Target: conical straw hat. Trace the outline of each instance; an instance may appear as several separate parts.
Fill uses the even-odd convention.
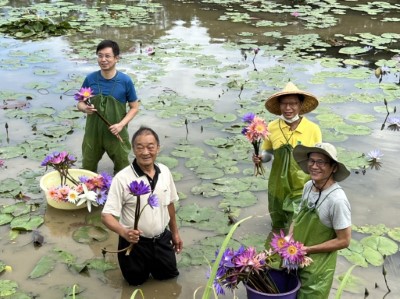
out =
[[[304,95],[304,100],[299,114],[302,115],[310,112],[317,107],[319,103],[316,97],[310,93],[301,90],[296,87],[292,82],[288,82],[283,90],[276,93],[272,95],[266,100],[265,105],[266,109],[271,113],[277,115],[282,115],[279,104],[278,97],[285,95],[289,95],[294,94]]]

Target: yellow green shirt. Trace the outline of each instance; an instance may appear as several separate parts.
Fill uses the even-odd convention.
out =
[[[322,142],[322,136],[321,131],[317,124],[312,122],[303,116],[301,121],[295,130],[293,131],[290,130],[290,126],[286,124],[283,120],[279,118],[273,121],[268,124],[268,129],[270,134],[263,142],[261,148],[263,150],[275,150],[285,144],[289,143],[294,148],[296,145],[301,144],[305,146],[313,146],[317,143]]]

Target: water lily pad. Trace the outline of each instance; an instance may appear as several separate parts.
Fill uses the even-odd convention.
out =
[[[10,223],[14,217],[10,214],[7,214],[2,212],[0,215],[0,226],[3,225]]]
[[[396,228],[390,229],[388,232],[389,237],[390,237],[394,240],[400,242],[400,228],[398,227]]]
[[[116,263],[110,262],[102,258],[94,258],[87,261],[86,261],[88,269],[92,269],[103,272],[110,270],[117,269],[118,267]]]
[[[237,118],[238,117],[234,114],[230,113],[225,113],[227,114],[217,114],[213,116],[213,118],[215,121],[224,123],[227,122],[232,122],[236,120]]]
[[[204,151],[203,149],[194,146],[188,145],[178,145],[170,154],[176,157],[187,158],[195,157],[196,156],[203,155]]]
[[[372,115],[363,114],[355,113],[357,114],[352,114],[348,116],[348,119],[354,122],[361,123],[366,123],[375,121],[377,119]]]
[[[73,232],[72,237],[76,242],[80,243],[89,244],[93,242],[94,241],[98,241],[100,242],[106,240],[108,237],[108,232],[104,229],[100,227],[96,226],[90,226],[92,225],[88,226],[83,226],[77,229]]]
[[[212,167],[204,166],[198,166],[195,171],[198,177],[202,179],[214,179],[223,177],[225,173],[224,172],[224,171],[213,166]]]
[[[64,250],[57,248],[56,248],[52,250],[57,253],[58,259],[62,262],[68,265],[74,264],[77,258],[72,254]]]
[[[202,196],[207,198],[210,197],[214,197],[219,195],[220,193],[219,191],[215,190],[215,188],[214,184],[210,183],[203,183],[192,187],[191,192],[195,195],[202,195]]]
[[[213,209],[208,207],[203,208],[198,206],[197,204],[190,204],[192,205],[187,205],[180,208],[177,214],[180,219],[187,222],[198,223],[210,220],[210,214]]]
[[[15,281],[9,280],[0,280],[0,296],[3,297],[10,296],[16,293],[18,286],[18,285]]]
[[[351,263],[365,268],[368,267],[368,263],[363,255],[363,254],[356,252],[351,251],[348,249],[343,249],[338,251],[338,254],[343,256]]]
[[[365,135],[370,135],[372,132],[372,130],[368,127],[360,125],[353,125],[343,124],[339,124],[335,129],[340,133],[350,135],[360,135],[358,136]]]
[[[14,179],[10,178],[7,178],[1,181],[0,182],[0,193],[3,193],[15,191],[20,189],[21,183],[18,181]]]
[[[214,180],[213,184],[215,185],[215,190],[221,192],[238,192],[245,191],[249,189],[249,186],[238,178],[234,178],[226,177],[225,178],[221,178]]]
[[[388,233],[389,229],[386,225],[383,224],[371,225],[366,224],[366,225],[359,226],[353,225],[352,229],[363,234],[369,234],[376,235],[380,236],[385,234]]]
[[[228,193],[224,193],[224,199],[220,202],[219,207],[220,208],[233,207],[247,207],[253,205],[258,202],[257,198],[252,192],[248,191],[244,191],[236,194]]]
[[[169,156],[168,156],[161,155],[157,156],[157,162],[159,162],[165,164],[168,168],[172,169],[178,166],[179,162],[178,160],[174,158]]]
[[[31,209],[31,206],[26,204],[25,202],[18,202],[18,203],[11,205],[6,206],[1,209],[1,212],[10,214],[15,217],[23,215],[29,213]]]
[[[25,149],[19,146],[11,146],[9,147],[0,147],[0,156],[4,159],[9,159],[23,156],[25,153]]]
[[[373,235],[375,236],[371,236],[363,238],[360,242],[365,246],[363,247],[369,247],[377,251],[382,255],[390,255],[395,254],[398,250],[399,249],[397,243],[390,239],[386,237],[382,236],[377,236]]]
[[[364,247],[364,250],[363,255],[368,263],[369,263],[374,266],[380,266],[383,264],[384,260],[382,254],[376,250],[370,247]]]
[[[29,274],[29,278],[33,279],[41,277],[51,272],[55,267],[56,262],[54,258],[55,257],[53,257],[49,255],[44,255],[35,266],[31,273]]]
[[[27,215],[23,215],[23,216],[16,217],[11,221],[10,226],[12,229],[16,230],[20,230],[25,231],[23,230],[29,231],[33,230],[37,228],[44,223],[44,219],[43,216],[36,215],[36,216]]]

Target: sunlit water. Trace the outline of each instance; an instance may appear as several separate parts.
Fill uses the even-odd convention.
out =
[[[14,241],[9,241],[7,225],[0,227],[1,260],[12,266],[14,271],[2,275],[1,279],[8,279],[17,281],[21,290],[49,299],[63,297],[59,287],[77,283],[86,288],[81,298],[129,298],[134,288],[126,285],[118,269],[106,272],[105,276],[91,272],[89,276],[74,274],[66,270],[66,265],[60,264],[46,277],[33,280],[27,278],[37,261],[54,248],[61,248],[78,256],[82,261],[97,256],[101,256],[101,247],[116,248],[116,236],[112,234],[109,240],[88,246],[77,243],[70,238],[73,230],[82,223],[87,212],[83,210],[73,212],[59,211],[49,207],[45,213],[45,224],[38,228],[45,238],[45,245],[39,248],[33,248],[30,233],[23,234]],[[399,132],[380,129],[386,114],[375,112],[374,108],[384,103],[371,103],[348,102],[341,104],[321,103],[321,107],[331,107],[334,112],[344,117],[355,112],[375,115],[376,121],[366,124],[374,131],[368,136],[350,136],[346,141],[335,144],[362,153],[378,148],[384,153],[382,170],[368,170],[365,175],[353,173],[349,179],[341,183],[349,198],[352,206],[353,223],[357,225],[374,225],[382,223],[391,228],[398,227],[398,215],[400,208],[398,198],[400,184],[398,172]],[[260,34],[266,30],[238,23],[216,21],[220,13],[216,5],[207,10],[203,5],[188,4],[172,1],[158,1],[165,6],[163,13],[158,16],[156,25],[141,26],[139,32],[134,30],[106,28],[94,32],[92,38],[110,38],[119,41],[125,56],[129,56],[140,39],[146,45],[152,45],[154,40],[177,39],[203,48],[202,53],[215,56],[223,62],[247,63],[249,67],[245,71],[231,72],[245,74],[253,69],[250,56],[245,62],[239,50],[228,50],[221,46],[222,41],[239,41],[237,33],[248,31],[258,33],[259,46],[272,44],[270,40]],[[97,69],[95,60],[76,59],[70,50],[73,43],[88,36],[79,35],[69,37],[53,38],[37,42],[23,42],[7,38],[0,38],[0,43],[8,46],[0,48],[1,58],[8,57],[12,51],[18,50],[30,52],[46,49],[57,62],[30,66],[16,70],[0,69],[0,90],[11,90],[15,92],[28,92],[24,86],[28,83],[42,79],[32,74],[35,69],[45,67],[58,70],[57,74],[45,80],[53,82],[68,80],[73,76],[82,76]],[[165,66],[166,73],[161,75],[158,82],[152,83],[146,80],[147,70],[139,70],[140,60],[122,60],[118,69],[134,73],[137,78],[136,83],[140,99],[145,103],[147,98],[161,94],[167,88],[189,98],[201,98],[215,102],[215,111],[235,113],[238,106],[238,90],[227,90],[226,86],[200,87],[195,84],[197,70],[183,63],[181,58],[171,58]],[[189,123],[188,128],[172,126],[171,119],[160,119],[154,111],[143,109],[128,128],[131,135],[140,125],[150,125],[160,134],[163,154],[168,155],[181,140],[187,138],[190,142],[211,152],[202,141],[216,136],[229,137],[228,133],[201,123]],[[176,280],[163,282],[149,282],[141,287],[146,299],[191,298],[196,290],[201,294],[206,281],[206,267],[193,267],[189,269],[180,269],[181,275]],[[310,84],[313,75],[325,69],[317,63],[302,66],[294,64],[284,66],[292,79],[306,86],[319,97],[332,93],[348,95],[358,91],[352,80],[333,78],[328,82],[340,84],[342,88],[334,89],[324,84]],[[371,32],[377,34],[385,32],[400,32],[397,24],[375,22],[370,17],[355,12],[350,16],[343,16],[340,23],[332,28],[311,31],[329,39],[334,33]],[[270,227],[270,220],[267,214],[267,197],[265,192],[259,192],[257,205],[242,210],[241,217],[254,216],[234,233],[237,240],[250,231],[267,235]],[[385,282],[381,274],[381,267],[356,268],[353,273],[364,279],[362,286],[368,289],[371,298],[382,298],[386,292]],[[178,189],[189,197],[180,204],[195,203],[217,207],[217,202],[191,195],[190,189],[201,181],[184,164],[182,158],[176,171],[183,173],[183,179],[177,182]],[[74,105],[70,92],[63,94],[52,92],[50,88],[48,94],[37,93],[29,105],[33,108],[49,106],[62,110]],[[22,119],[5,119],[4,110],[0,110],[0,124],[3,129],[6,121],[9,126],[9,144],[13,145],[33,137],[31,127]],[[6,160],[7,169],[0,170],[0,179],[17,176],[22,169],[39,167],[37,161],[21,158]],[[400,296],[399,281],[399,259],[398,254],[389,258],[387,279],[392,291],[386,298],[396,298]],[[189,246],[212,233],[182,226],[180,230],[185,245]],[[276,65],[280,59],[262,51],[255,61],[259,71]],[[79,156],[83,131],[78,129],[64,141]],[[301,34],[300,26],[295,25],[276,29],[285,34]],[[345,272],[351,265],[343,257],[338,258],[337,274]],[[105,157],[100,164],[100,169],[111,172],[111,162]],[[356,294],[345,293],[341,298],[363,298],[363,292]],[[242,98],[251,97],[256,91],[245,88]],[[388,82],[398,81],[397,73],[384,78]],[[1,131],[1,146],[7,146],[5,132]],[[13,199],[1,199],[5,204],[14,203]],[[245,297],[242,287],[238,291],[239,298]],[[367,81],[377,81],[371,69],[371,76]],[[115,255],[110,254],[106,258],[115,261]],[[272,93],[273,87],[265,86],[266,90]],[[316,121],[315,114],[310,114],[310,118]],[[389,104],[398,105],[398,100]],[[81,119],[82,128],[85,122]]]

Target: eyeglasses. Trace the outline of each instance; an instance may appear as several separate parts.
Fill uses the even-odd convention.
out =
[[[290,108],[294,108],[298,106],[299,106],[300,102],[279,102],[279,105],[282,106],[289,106]]]
[[[134,146],[134,149],[138,152],[144,152],[146,148],[148,151],[149,152],[154,152],[157,148],[157,146],[153,144],[151,144],[146,146],[140,145],[138,145]]]
[[[102,59],[105,58],[106,60],[110,60],[115,57],[115,56],[107,54],[106,55],[100,54],[98,54],[96,55],[98,59]]]
[[[310,158],[307,161],[308,166],[313,166],[315,163],[317,167],[323,167],[327,164],[330,164],[330,162],[327,162],[323,160],[314,160]]]

